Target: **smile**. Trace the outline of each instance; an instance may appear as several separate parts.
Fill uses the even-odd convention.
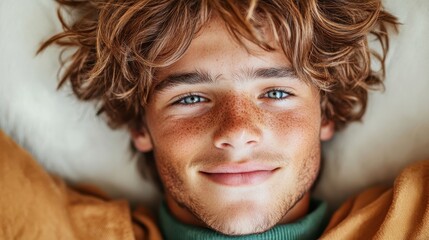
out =
[[[265,181],[271,177],[279,168],[267,168],[265,169],[247,170],[237,171],[237,169],[234,171],[207,171],[209,172],[202,171],[201,173],[207,178],[213,182],[223,185],[230,186],[237,186],[256,185],[261,183]]]
[[[220,184],[230,186],[253,185],[255,185],[263,182],[271,176],[274,172],[274,170],[272,171],[260,170],[262,171],[258,171],[239,173],[203,173],[205,176],[214,182]]]

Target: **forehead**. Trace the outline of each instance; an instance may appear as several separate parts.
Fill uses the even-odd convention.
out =
[[[197,70],[207,72],[216,76],[223,75],[236,74],[240,71],[257,68],[281,67],[290,66],[290,63],[283,52],[278,46],[274,40],[273,34],[268,31],[265,32],[266,41],[271,46],[276,48],[272,51],[267,51],[248,40],[243,38],[239,41],[234,38],[224,22],[215,16],[205,24],[196,35],[184,55],[175,63],[167,67],[161,68],[156,71],[156,82],[162,81],[166,77],[173,74],[192,72]]]

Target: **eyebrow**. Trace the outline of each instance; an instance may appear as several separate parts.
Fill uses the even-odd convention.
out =
[[[213,83],[219,76],[212,77],[208,72],[202,71],[196,71],[192,72],[182,73],[169,75],[157,84],[154,89],[158,92],[180,85],[190,84],[194,84]],[[251,69],[247,69],[243,72],[244,76],[240,76],[239,79],[258,79],[281,78],[298,78],[294,70],[290,68],[286,67],[280,67],[278,68],[267,68]]]
[[[292,68],[285,67],[281,67],[279,68],[264,68],[256,69],[256,71],[248,71],[248,75],[252,78],[261,78],[265,79],[272,78],[297,78],[297,76],[295,72]]]

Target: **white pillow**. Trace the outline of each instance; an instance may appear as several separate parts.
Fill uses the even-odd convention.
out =
[[[95,116],[95,105],[91,103],[83,103],[76,100],[67,86],[56,91],[59,49],[50,48],[39,56],[35,56],[35,52],[42,41],[61,29],[56,14],[56,6],[52,0],[37,0],[29,1],[1,0],[0,8],[0,128],[31,152],[40,163],[49,171],[62,176],[70,182],[90,182],[102,188],[114,197],[123,197],[152,207],[159,198],[159,193],[152,184],[141,179],[136,168],[136,160],[130,157],[128,133],[124,129],[114,131],[108,128],[104,120]],[[412,161],[429,158],[429,77],[429,48],[425,40],[429,38],[429,0],[402,1],[389,0],[385,2],[387,8],[397,16],[403,24],[400,28],[400,35],[392,37],[391,46],[387,64],[386,92],[371,92],[367,113],[362,123],[353,123],[345,130],[336,134],[335,138],[324,145],[324,162],[325,168],[315,194],[335,205],[357,191],[372,184],[390,182],[406,164]]]

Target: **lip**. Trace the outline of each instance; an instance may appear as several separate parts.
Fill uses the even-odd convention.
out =
[[[255,163],[249,164],[229,164],[221,165],[200,172],[206,177],[213,182],[223,185],[230,186],[256,185],[261,183],[265,181],[270,178],[279,167],[277,167]]]

